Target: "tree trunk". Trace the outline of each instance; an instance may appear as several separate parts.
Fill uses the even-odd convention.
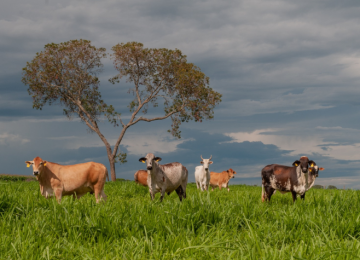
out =
[[[111,179],[112,181],[116,181],[116,177],[115,166],[115,161],[111,158],[109,158],[110,167]]]
[[[115,163],[115,159],[112,153],[110,145],[107,143],[105,143],[106,148],[109,162],[110,166],[110,169],[111,181],[116,181]]]

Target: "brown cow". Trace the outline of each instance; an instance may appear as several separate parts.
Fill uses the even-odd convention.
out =
[[[72,195],[75,197],[79,198],[89,192],[92,194],[95,193],[96,202],[100,202],[100,199],[106,200],[106,196],[103,190],[105,182],[108,177],[108,172],[106,168],[103,164],[92,162],[90,162],[72,165],[61,165],[56,163],[44,161],[39,157],[35,157],[33,161],[26,161],[27,167],[33,166],[33,173],[39,182],[41,194],[47,198],[54,195],[60,204],[62,196]]]
[[[212,192],[217,186],[221,191],[221,188],[227,188],[229,193],[229,189],[228,184],[230,179],[233,178],[236,173],[235,171],[234,171],[230,168],[229,170],[221,172],[222,173],[211,172],[210,175],[210,185],[212,188]]]
[[[319,170],[324,170],[324,168],[319,168],[314,161],[310,160],[306,156],[302,156],[301,158],[293,163],[293,167],[286,166],[275,164],[268,165],[263,168],[261,172],[262,178],[262,201],[270,201],[271,197],[276,189],[283,193],[291,192],[295,203],[297,195],[298,193],[304,200],[306,191],[310,189],[314,185],[315,179],[318,175]]]
[[[134,174],[134,178],[135,182],[146,187],[148,187],[147,181],[148,175],[147,171],[145,170],[139,170]]]

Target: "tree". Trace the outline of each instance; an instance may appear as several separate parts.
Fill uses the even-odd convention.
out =
[[[109,80],[114,84],[119,83],[122,78],[134,85],[128,91],[135,96],[128,106],[132,114],[129,121],[124,123],[120,113],[116,112],[112,105],[108,105],[102,100],[99,90],[99,82],[97,75],[102,69],[101,59],[106,57],[105,49],[92,46],[90,41],[84,40],[74,40],[58,44],[53,43],[46,45],[44,51],[36,54],[35,58],[24,67],[22,82],[29,86],[28,91],[33,98],[33,108],[40,109],[46,104],[50,105],[57,100],[65,107],[64,112],[68,117],[76,115],[88,126],[90,130],[97,133],[105,145],[109,161],[112,181],[116,180],[115,165],[117,161],[126,162],[126,154],[118,152],[120,144],[128,128],[141,121],[149,122],[171,118],[172,122],[170,133],[177,138],[181,137],[179,127],[181,123],[192,120],[200,122],[205,119],[213,118],[213,108],[221,102],[221,94],[214,91],[209,87],[209,78],[195,65],[187,62],[186,57],[179,50],[157,49],[144,48],[142,43],[133,42],[118,44],[112,48],[113,52],[111,56],[118,74]],[[102,117],[107,118],[112,125],[122,127],[118,138],[112,148],[100,130],[97,123]],[[144,116],[139,116],[139,111],[146,115],[150,105],[157,108],[161,99],[163,100],[163,116],[148,118]]]
[[[333,185],[329,185],[327,189],[337,189],[337,187]]]
[[[321,185],[315,185],[311,188],[316,189],[323,189],[325,188]]]

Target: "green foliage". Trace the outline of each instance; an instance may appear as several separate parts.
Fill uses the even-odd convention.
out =
[[[298,200],[294,205],[290,194],[275,193],[271,203],[261,203],[261,188],[242,185],[230,186],[230,193],[225,190],[200,193],[194,184],[188,186],[186,199],[181,204],[175,192],[165,197],[163,203],[159,203],[159,193],[154,202],[150,201],[148,189],[129,181],[105,183],[105,192],[108,196],[108,202],[97,205],[93,195],[88,194],[79,200],[74,200],[70,197],[65,197],[60,205],[53,199],[47,200],[40,195],[38,184],[34,182],[1,183],[0,204],[0,259],[358,259],[360,254],[360,192],[339,190],[311,190],[307,192],[305,201]]]
[[[127,162],[126,157],[127,159],[127,153],[123,153],[119,152],[115,157],[114,159],[116,164],[118,162],[121,164],[123,164]]]
[[[337,189],[337,187],[332,185],[330,185],[326,188],[329,189]]]
[[[209,86],[209,78],[195,65],[187,62],[186,56],[179,50],[171,50],[163,48],[144,48],[143,43],[133,42],[116,44],[112,49],[113,53],[112,57],[114,62],[115,69],[120,73],[109,80],[113,83],[119,83],[121,78],[125,77],[127,82],[133,83],[133,87],[128,90],[134,95],[134,99],[130,102],[129,107],[130,111],[137,114],[140,110],[146,115],[150,102],[154,108],[159,106],[159,99],[163,100],[163,108],[166,116],[155,119],[147,119],[144,121],[150,121],[163,119],[170,117],[172,121],[171,129],[168,131],[174,136],[180,138],[180,134],[179,127],[182,122],[187,122],[191,120],[200,122],[205,119],[212,119],[214,116],[213,108],[221,102],[221,94],[213,90]]]
[[[23,75],[22,82],[29,86],[28,91],[33,99],[33,108],[42,109],[45,104],[51,104],[57,101],[65,107],[64,114],[70,117],[75,113],[84,121],[88,120],[96,122],[101,114],[109,115],[112,111],[112,107],[105,104],[101,98],[101,94],[98,90],[100,82],[97,75],[102,69],[101,58],[106,57],[105,48],[97,48],[91,45],[90,41],[79,39],[57,44],[53,43],[45,45],[44,51],[37,53],[34,59],[23,68]]]
[[[24,176],[8,175],[0,175],[0,181],[25,181],[25,180],[29,178]]]
[[[325,188],[321,185],[313,185],[312,189],[323,189]]]
[[[0,181],[11,181],[15,182],[20,181],[36,181],[37,179],[33,176],[16,175],[8,174],[0,174]]]

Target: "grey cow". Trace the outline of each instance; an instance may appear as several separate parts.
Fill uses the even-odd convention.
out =
[[[155,157],[155,155],[149,152],[146,156],[139,159],[140,162],[146,163],[148,176],[147,181],[151,198],[153,200],[157,192],[161,192],[161,196],[160,201],[162,201],[166,192],[169,195],[172,191],[176,191],[179,197],[180,201],[182,201],[182,198],[186,198],[186,189],[188,178],[188,170],[180,163],[176,162],[170,163],[163,165],[157,164],[162,159],[159,157]]]

